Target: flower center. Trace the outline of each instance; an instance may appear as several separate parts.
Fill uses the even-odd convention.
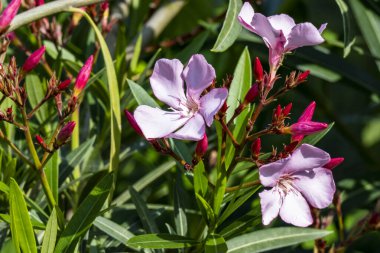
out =
[[[278,188],[281,189],[284,194],[286,194],[291,191],[294,190],[293,182],[296,178],[291,175],[287,174],[281,176],[277,183]]]
[[[198,112],[199,108],[199,106],[197,102],[195,101],[190,97],[188,97],[186,101],[187,102],[181,102],[182,112],[181,112],[184,117],[189,117],[189,118],[193,116]]]

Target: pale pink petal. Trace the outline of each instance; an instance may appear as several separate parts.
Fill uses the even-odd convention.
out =
[[[183,72],[183,77],[186,82],[187,92],[187,97],[191,97],[194,101],[198,101],[201,94],[205,89],[211,85],[216,76],[214,68],[209,64],[207,62],[203,55],[197,54],[191,57],[188,64],[185,68]]]
[[[181,128],[177,131],[167,136],[170,138],[173,138],[187,140],[192,140],[197,141],[202,139],[205,133],[205,123],[203,117],[198,113],[197,113]]]
[[[261,184],[266,187],[274,187],[277,183],[278,180],[283,173],[284,175],[284,169],[286,165],[290,159],[290,157],[286,157],[288,158],[283,159],[267,164],[264,165],[259,168],[259,172],[260,180]]]
[[[281,41],[285,41],[284,37],[280,31],[273,28],[267,17],[259,13],[255,13],[251,5],[247,1],[243,6],[238,16],[239,21],[244,27],[262,37],[267,46],[271,48],[276,48],[280,40]]]
[[[297,24],[292,30],[289,35],[287,39],[287,44],[286,42],[285,49],[286,51],[290,51],[297,48],[305,46],[311,46],[320,44],[325,41],[324,40],[321,35],[317,28],[312,24],[310,23],[300,23],[302,24]]]
[[[281,30],[283,33],[285,37],[287,37],[291,31],[294,26],[296,25],[293,19],[289,16],[285,14],[282,14],[278,15],[269,16],[268,19],[268,20],[273,28],[277,30]]]
[[[331,171],[323,168],[318,168],[311,170],[298,172],[293,175],[297,178],[293,182],[294,187],[298,189],[306,199],[311,206],[318,208],[325,208],[330,205],[333,199],[336,188],[334,183],[333,176]]]
[[[294,189],[287,192],[285,197],[283,198],[283,202],[280,211],[280,215],[281,219],[287,223],[293,224],[293,225],[301,227],[307,227],[313,223],[313,219],[310,210],[309,206],[304,198],[300,193]]]
[[[273,189],[269,190],[265,190],[259,194],[261,206],[262,216],[262,221],[264,225],[268,225],[272,220],[278,216],[279,212],[282,202],[281,196],[279,192],[273,188]]]
[[[288,173],[293,173],[299,171],[308,170],[321,167],[330,161],[330,155],[324,151],[311,145],[307,144],[302,144],[299,148],[294,151],[290,159],[285,166],[284,171]]]
[[[149,139],[162,138],[167,136],[171,133],[175,131],[187,122],[190,119],[183,117],[178,111],[170,112],[164,111],[158,108],[153,108],[145,105],[141,105],[136,109],[134,113],[134,117],[136,121],[143,133],[146,138]]]
[[[200,112],[204,118],[208,126],[211,126],[212,122],[213,122],[214,116],[220,109],[223,105],[223,104],[226,99],[228,94],[228,90],[225,88],[215,88],[217,89],[213,89],[208,93],[200,99]]]
[[[325,24],[322,24],[318,30],[320,34],[324,31],[327,26],[327,23],[323,23]]]
[[[183,70],[183,65],[179,60],[175,59],[171,60],[167,59],[161,59],[156,62],[153,73],[150,79],[151,86],[154,94],[158,99],[170,106],[178,110],[181,101],[187,101],[184,93],[183,81],[181,77],[181,74]]]

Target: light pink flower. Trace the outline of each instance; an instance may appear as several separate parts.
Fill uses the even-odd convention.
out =
[[[283,221],[297,226],[304,227],[311,225],[313,221],[309,205],[316,208],[325,208],[331,204],[336,189],[331,170],[323,167],[331,160],[329,154],[322,150],[313,146],[307,144],[303,144],[288,157],[269,164],[263,165],[259,169],[260,180],[263,186],[272,188],[269,190],[265,190],[259,194],[261,203],[262,217],[263,224],[267,225],[275,218],[279,215]]]
[[[172,138],[188,140],[201,140],[205,133],[205,125],[209,126],[212,124],[214,116],[223,105],[228,93],[227,88],[217,88],[213,89],[205,95],[201,97],[202,92],[209,87],[215,78],[215,70],[205,59],[202,55],[197,54],[192,56],[187,66],[184,68],[183,64],[178,60],[160,59],[155,65],[153,73],[150,79],[151,86],[154,94],[158,99],[170,106],[171,111],[165,111],[158,108],[154,108],[144,105],[139,106],[134,112],[134,116],[136,121],[147,139],[163,138]],[[184,91],[184,80],[186,83],[186,95]]]
[[[304,122],[311,122],[316,107],[316,103],[317,102],[313,101],[306,107],[302,114],[299,118],[297,122],[297,123]],[[292,142],[296,141],[300,142],[303,140],[304,136],[303,134],[295,135],[297,134],[293,135],[292,136],[291,140]]]
[[[310,23],[305,23],[295,24],[294,20],[289,16],[285,14],[276,15],[267,17],[259,13],[255,13],[251,5],[247,1],[243,6],[238,16],[240,23],[248,30],[262,37],[265,43],[269,48],[269,61],[272,66],[277,66],[283,54],[300,47],[316,45],[325,41],[320,35],[328,24],[324,24],[318,29]]]

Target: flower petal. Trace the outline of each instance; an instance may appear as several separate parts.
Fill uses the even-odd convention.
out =
[[[178,111],[170,112],[164,111],[158,108],[155,108],[144,105],[140,105],[134,112],[134,117],[137,123],[141,129],[144,135],[148,139],[161,138],[165,137],[176,130],[187,122],[190,119],[183,117]]]
[[[192,140],[197,141],[202,139],[205,133],[205,123],[203,117],[199,114],[195,114],[183,127],[174,133],[168,135],[169,138],[173,138],[187,140]]]
[[[223,104],[226,99],[228,94],[228,90],[225,88],[215,88],[217,89],[213,89],[208,93],[200,99],[200,112],[203,116],[208,126],[211,126],[212,122],[213,122],[214,116],[220,109],[223,105]]]
[[[160,100],[168,105],[173,108],[178,109],[181,101],[187,101],[184,92],[183,81],[181,75],[183,69],[183,65],[179,60],[175,59],[171,60],[167,59],[161,59],[156,62],[153,73],[150,79],[151,86],[155,96]]]
[[[280,193],[276,190],[274,189],[270,189],[272,190],[265,190],[259,194],[261,206],[262,216],[262,221],[264,225],[268,225],[272,220],[278,216],[282,201]]]
[[[307,227],[313,223],[313,219],[311,215],[310,209],[304,197],[294,189],[288,192],[287,192],[285,197],[284,197],[282,205],[280,209],[280,215],[281,219],[287,223],[293,224],[293,225],[301,227]]]
[[[247,1],[243,6],[238,16],[240,23],[247,29],[253,32],[262,37],[268,47],[272,48],[276,48],[279,41],[285,41],[285,39],[279,30],[273,28],[267,17],[259,13],[255,13],[251,5]]]
[[[203,55],[197,54],[191,57],[188,64],[185,68],[183,72],[183,77],[186,82],[187,90],[187,97],[191,97],[194,101],[198,101],[201,94],[205,89],[211,85],[216,76],[214,68],[209,64],[207,62]]]
[[[293,175],[299,179],[292,181],[295,188],[302,193],[310,205],[317,208],[325,208],[330,205],[333,199],[336,188],[331,171],[323,168],[318,168],[308,171],[299,171]]]
[[[316,168],[322,167],[322,166],[330,161],[330,155],[324,151],[311,145],[307,144],[302,144],[299,148],[294,151],[286,165],[284,169],[287,173],[293,173],[298,171],[309,170]]]
[[[277,30],[281,30],[283,33],[285,37],[287,37],[291,31],[294,26],[296,25],[293,19],[289,16],[285,14],[282,14],[278,15],[269,16],[268,19],[268,20],[273,28]]]
[[[260,181],[263,186],[268,187],[273,187],[276,185],[279,178],[283,173],[284,175],[284,169],[286,165],[290,159],[290,157],[286,157],[288,158],[283,159],[267,164],[264,165],[259,168]]]
[[[324,42],[324,40],[321,35],[317,28],[312,24],[310,23],[302,23],[295,26],[294,26],[287,39],[287,44],[286,42],[285,49],[286,51],[290,51],[297,48],[305,46],[311,46],[319,44],[323,42]]]

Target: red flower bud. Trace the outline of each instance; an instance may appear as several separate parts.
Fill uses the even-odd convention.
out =
[[[203,137],[200,141],[198,141],[195,152],[198,157],[200,158],[204,156],[207,151],[208,145],[208,139],[206,133],[205,133]]]
[[[275,118],[279,118],[281,116],[282,110],[281,106],[279,105],[278,105],[275,110],[274,113]]]
[[[16,15],[21,4],[21,0],[12,0],[4,10],[0,16],[0,30],[5,30],[9,25],[13,19]]]
[[[39,63],[42,57],[45,52],[46,48],[45,46],[42,46],[31,54],[26,60],[23,66],[22,67],[23,71],[28,72],[35,68]]]
[[[254,83],[247,93],[244,100],[244,103],[248,104],[249,103],[253,102],[254,100],[258,95],[259,94],[258,85],[257,83]]]
[[[225,113],[227,113],[225,112],[229,109],[228,108],[226,101],[223,103],[223,105],[220,110],[220,112]]]
[[[289,115],[290,112],[292,107],[292,103],[290,103],[286,106],[285,107],[282,111],[282,115],[285,117]]]
[[[331,158],[331,159],[328,163],[323,166],[323,168],[325,168],[331,170],[341,164],[344,160],[344,158],[343,157],[340,157],[336,158]]]
[[[69,87],[71,83],[71,79],[66,79],[68,80],[63,81],[58,85],[58,89],[60,90],[64,90]]]
[[[35,138],[39,145],[44,146],[45,146],[45,144],[44,140],[40,135],[36,135]]]
[[[38,6],[43,5],[45,3],[44,0],[35,0],[35,5]]]
[[[144,137],[144,135],[141,129],[138,125],[134,117],[128,110],[124,110],[125,115],[128,121],[131,126],[135,131],[138,134],[143,137]]]
[[[109,8],[109,3],[110,2],[106,1],[104,2],[100,5],[100,9],[104,12],[105,11]]]
[[[76,123],[74,121],[70,121],[64,126],[62,128],[58,134],[56,141],[56,144],[59,146],[63,145],[71,136],[75,127]]]
[[[75,83],[74,92],[74,96],[78,96],[85,87],[88,81],[92,70],[93,60],[93,55],[91,55],[87,60],[79,72]]]
[[[255,58],[254,69],[254,74],[257,81],[262,81],[263,79],[263,68],[261,63],[258,57]]]
[[[299,117],[298,122],[308,121],[312,121],[311,120],[313,116],[316,105],[315,101],[311,102],[303,112],[301,116]]]
[[[297,79],[298,84],[299,83],[302,82],[306,80],[310,73],[309,69],[308,71],[307,69],[306,71],[300,74],[299,75]]]
[[[251,147],[252,157],[257,160],[259,156],[261,148],[261,140],[262,139],[258,138],[252,143]]]
[[[294,124],[289,127],[290,133],[293,135],[309,135],[323,130],[327,128],[328,126],[329,125],[325,123],[308,121],[309,122],[298,122]]]

